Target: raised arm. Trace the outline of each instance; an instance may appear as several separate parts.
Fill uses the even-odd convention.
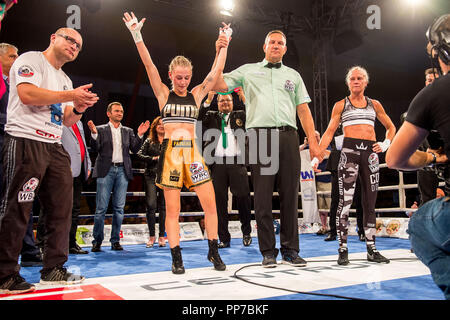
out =
[[[218,38],[216,42],[216,54],[211,70],[202,83],[194,88],[192,91],[198,106],[205,96],[210,92],[217,81],[222,75],[225,65],[226,60],[229,41],[228,37],[221,31],[228,29],[229,25],[224,24],[224,28],[220,28],[220,33]]]
[[[134,40],[140,57],[145,67],[151,86],[158,101],[160,110],[163,108],[167,100],[169,94],[169,90],[167,86],[162,82],[158,70],[153,62],[149,52],[143,40],[140,30],[141,30],[146,19],[144,17],[139,23],[133,12],[131,12],[131,15],[126,12],[124,14],[123,20],[125,24],[130,31],[132,35]]]

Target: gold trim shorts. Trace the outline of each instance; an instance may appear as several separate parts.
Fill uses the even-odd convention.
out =
[[[156,181],[156,185],[161,188],[174,188],[181,189],[184,185],[190,190],[195,187],[211,180],[210,172],[203,158],[199,152],[195,140],[180,140],[164,139],[162,145],[161,153],[158,166]]]

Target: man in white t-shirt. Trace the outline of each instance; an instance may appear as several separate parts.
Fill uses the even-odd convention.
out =
[[[89,90],[93,84],[84,85],[74,89],[71,81],[61,68],[66,63],[76,59],[82,47],[82,37],[75,29],[61,28],[51,35],[49,48],[42,52],[33,51],[22,54],[14,63],[10,72],[10,93],[7,112],[6,134],[3,151],[4,167],[4,190],[0,210],[0,294],[12,294],[33,291],[35,287],[24,280],[19,273],[18,258],[22,239],[26,230],[30,211],[36,195],[38,195],[46,215],[44,255],[40,283],[45,284],[71,284],[83,281],[84,277],[70,273],[63,267],[68,257],[68,238],[71,222],[72,196],[72,178],[70,166],[70,157],[61,145],[62,126],[70,126],[78,121],[86,110],[98,101],[97,95]]]

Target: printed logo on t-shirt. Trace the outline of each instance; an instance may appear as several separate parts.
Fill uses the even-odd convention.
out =
[[[23,191],[19,191],[18,196],[18,202],[33,202],[34,200],[35,195],[35,191],[39,184],[39,179],[33,177],[24,184],[22,188]]]
[[[61,103],[56,104],[50,105],[51,113],[51,122],[60,126],[62,125],[62,117],[63,113],[62,112]]]
[[[18,75],[22,77],[32,77],[34,75],[34,71],[33,71],[32,67],[31,67],[27,65],[22,65],[18,70]]]
[[[295,90],[295,84],[290,80],[286,80],[284,88],[286,88],[284,89],[290,92],[294,92]]]

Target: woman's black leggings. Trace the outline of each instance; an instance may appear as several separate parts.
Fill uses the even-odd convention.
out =
[[[155,227],[156,219],[155,214],[157,210],[159,213],[159,236],[163,237],[165,233],[165,218],[166,214],[164,194],[162,190],[155,185],[155,176],[151,175],[144,175],[145,181],[145,190],[147,213],[146,212],[147,223],[148,227],[150,236],[155,236]]]
[[[375,207],[379,182],[379,159],[377,154],[372,149],[372,145],[376,142],[374,141],[350,138],[344,137],[344,140],[339,163],[338,168],[339,201],[336,220],[338,238],[340,247],[345,247],[347,243],[348,227],[348,218],[355,190],[356,180],[359,177],[361,185],[361,189],[363,212],[363,223],[367,245],[374,244],[375,240],[376,226],[376,220]]]

